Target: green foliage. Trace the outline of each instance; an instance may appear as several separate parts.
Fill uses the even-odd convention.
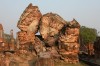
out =
[[[95,41],[97,34],[97,30],[92,28],[87,28],[89,27],[82,26],[80,29],[80,35],[83,43],[86,44],[91,42],[91,43]]]

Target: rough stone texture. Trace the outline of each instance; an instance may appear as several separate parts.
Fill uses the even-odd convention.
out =
[[[41,52],[39,55],[39,57],[37,61],[36,60],[36,65],[34,66],[42,66],[40,65],[45,66],[54,66],[54,61],[52,57],[50,52]]]
[[[39,6],[32,6],[32,4],[29,4],[29,5],[25,10],[21,16],[19,21],[17,25],[20,30],[25,31],[31,31],[35,33],[37,32],[39,23],[40,21],[40,19],[42,15],[38,7]]]
[[[76,22],[75,18],[73,21],[69,22],[65,28],[65,32],[63,31],[60,36],[59,39],[59,50],[60,48],[59,53],[62,55],[61,60],[62,58],[65,62],[70,63],[75,63],[79,62],[78,59],[79,45],[78,41],[79,37],[79,26],[78,22]]]
[[[38,59],[35,66],[54,66],[54,64],[53,59],[49,58],[41,58],[39,59]]]
[[[64,25],[65,23],[66,25],[66,21],[58,15],[53,13],[48,13],[44,15],[43,16],[41,19],[40,29],[40,33],[44,39],[46,39],[51,36],[55,36],[59,34],[60,31]]]
[[[37,54],[44,51],[43,48],[45,47],[43,45],[45,44],[37,37],[36,36],[35,41],[33,45],[35,50]]]
[[[12,59],[14,59],[15,62],[16,60],[16,63],[20,66],[29,66],[29,65],[28,61],[32,59],[32,55],[31,57],[30,55],[31,59],[27,59],[29,58],[29,55],[23,54],[19,54],[19,56],[13,55],[16,57]]]
[[[32,51],[33,51],[33,48],[35,52],[36,51],[38,54],[41,44],[42,44],[38,38],[36,36],[35,38],[35,33],[37,33],[39,27],[40,19],[42,16],[42,15],[38,7],[39,6],[32,6],[32,4],[28,4],[30,5],[26,8],[21,16],[19,21],[17,25],[18,27],[21,31],[20,31],[17,33],[18,37],[18,39],[20,46],[19,48],[21,49],[25,49],[28,50],[27,48],[30,48],[28,49]],[[30,46],[34,46],[34,48],[30,47]]]
[[[32,32],[20,31],[16,34],[18,35],[18,39],[20,44],[24,44],[29,42],[33,42],[34,44],[35,38],[35,34]]]
[[[17,26],[21,31],[20,30],[17,34],[17,38],[18,44],[19,44],[18,49],[15,53],[14,55],[13,53],[13,60],[15,61],[11,61],[11,65],[13,66],[15,64],[16,65],[17,64],[19,66],[32,66],[33,64],[33,60],[35,60],[33,57],[37,56],[38,53],[43,51],[43,44],[41,40],[37,37],[34,35],[37,33],[39,26],[40,19],[42,15],[38,7],[36,6],[32,6],[32,4],[29,4],[29,5],[24,11],[20,18],[18,23]],[[29,62],[30,60],[30,64]]]
[[[44,42],[47,47],[51,47],[54,46],[58,39],[58,37],[48,37],[48,38],[44,40]]]
[[[1,54],[0,52],[0,66],[34,66],[33,63],[34,65],[37,59],[37,56],[33,54],[35,53],[31,52],[27,52],[26,50],[22,51],[24,50],[19,50],[13,54],[9,52],[4,53],[6,54]]]

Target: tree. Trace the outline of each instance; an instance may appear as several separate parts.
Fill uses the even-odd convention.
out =
[[[85,46],[83,47],[86,49],[81,50],[87,52],[89,56],[90,55],[93,55],[94,54],[93,45],[93,44],[96,39],[97,34],[97,30],[93,28],[90,28],[83,26],[80,28],[80,33],[81,47]],[[81,49],[81,48],[80,47],[80,49]]]
[[[91,43],[93,43],[95,41],[97,34],[97,30],[93,28],[90,28],[83,26],[80,28],[80,34],[82,41],[82,43],[86,44]]]

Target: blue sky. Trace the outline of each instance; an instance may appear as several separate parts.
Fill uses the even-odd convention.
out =
[[[56,13],[60,15],[62,17],[67,21],[71,21],[74,17],[80,24],[81,25],[82,25],[93,28],[98,29],[96,30],[100,31],[100,0],[0,0],[0,23],[3,24],[4,30],[4,32],[9,34],[11,29],[15,30],[14,31],[14,33],[15,35],[17,31],[18,33],[19,29],[17,27],[17,23],[20,17],[20,16],[28,5],[30,4],[28,3],[32,3],[33,5],[37,5],[42,13],[43,14],[50,12]]]

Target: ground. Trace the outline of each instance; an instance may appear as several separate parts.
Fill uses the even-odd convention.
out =
[[[55,66],[89,66],[84,63],[82,62],[75,64],[71,64],[61,63],[57,62],[59,63],[55,63]]]

